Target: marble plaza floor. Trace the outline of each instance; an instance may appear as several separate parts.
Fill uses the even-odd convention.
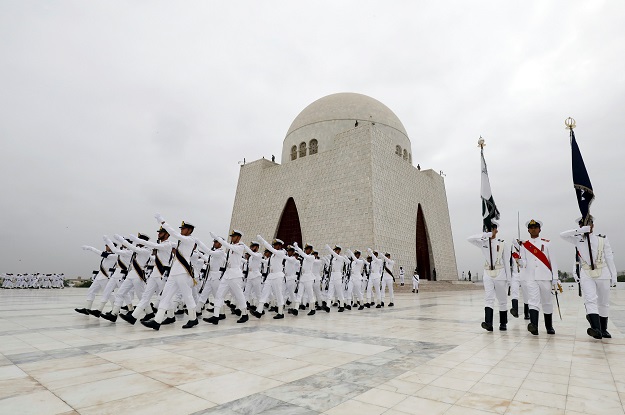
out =
[[[233,315],[216,327],[205,323],[191,330],[182,330],[180,321],[157,332],[119,320],[116,324],[75,313],[72,308],[83,305],[86,289],[59,290],[0,290],[0,414],[221,414],[232,415],[255,414],[379,414],[394,415],[417,414],[475,415],[480,414],[624,414],[625,388],[625,291],[612,292],[612,313],[609,329],[614,338],[598,341],[587,336],[584,307],[576,291],[565,291],[560,298],[563,320],[554,317],[555,336],[546,335],[543,326],[537,338],[526,331],[526,321],[510,317],[509,331],[488,333],[480,328],[484,308],[481,291],[430,292],[398,294],[393,308],[311,315],[287,316],[284,320],[252,319],[246,324],[236,324]]]

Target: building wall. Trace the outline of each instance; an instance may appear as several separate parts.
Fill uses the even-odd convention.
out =
[[[416,222],[418,203],[421,203],[430,239],[432,267],[437,269],[437,279],[456,279],[456,263],[443,178],[431,170],[419,171],[396,154],[394,141],[376,126],[364,125],[349,130],[335,136],[333,148],[321,153],[311,155],[280,165],[264,159],[241,166],[230,228],[241,229],[245,234],[244,242],[250,242],[259,233],[268,240],[275,236],[282,211],[289,197],[293,197],[298,210],[304,243],[311,243],[323,255],[327,253],[322,247],[326,244],[339,244],[344,248],[364,250],[368,247],[390,252],[396,261],[396,269],[402,266],[407,270],[414,270],[416,253]]]

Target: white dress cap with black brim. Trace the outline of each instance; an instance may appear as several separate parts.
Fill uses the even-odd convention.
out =
[[[525,225],[527,229],[528,228],[531,226],[533,226],[538,225],[539,229],[540,227],[541,229],[543,224],[542,221],[534,219],[530,219],[532,220],[527,221]]]

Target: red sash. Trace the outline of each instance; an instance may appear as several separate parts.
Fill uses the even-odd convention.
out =
[[[539,260],[551,271],[552,271],[552,269],[549,260],[543,252],[530,242],[529,241],[525,241],[524,240],[523,245],[526,249],[526,250],[532,254]]]

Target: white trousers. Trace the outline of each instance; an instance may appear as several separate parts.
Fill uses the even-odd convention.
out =
[[[194,300],[191,287],[195,281],[186,273],[180,273],[182,274],[170,275],[168,278],[162,293],[158,308],[159,310],[168,310],[174,308],[173,300],[176,294],[180,293],[189,313],[189,319],[195,319],[191,312],[196,309],[196,304]],[[160,314],[164,317],[164,313],[159,313],[155,318],[155,321],[160,324],[162,320],[156,320],[161,318]]]
[[[507,311],[507,282],[505,279],[499,280],[494,279],[487,275],[483,275],[483,282],[485,293],[485,307],[489,307],[494,309],[495,297],[497,300],[499,311]]]
[[[141,280],[135,273],[131,273],[124,281],[117,292],[115,298],[115,306],[120,308],[123,304],[125,299],[127,300],[127,294],[129,294],[130,290],[134,288],[134,294],[139,298],[141,298],[147,284]],[[132,303],[132,296],[131,301]]]
[[[159,295],[160,291],[160,287],[159,282],[162,279],[160,275],[153,275],[149,277],[146,285],[140,300],[132,314],[134,318],[138,319],[142,317],[146,314],[145,310],[148,306],[153,295]]]
[[[227,293],[231,292],[237,301],[238,307],[242,312],[243,316],[247,314],[246,300],[242,290],[243,280],[241,276],[237,278],[233,278],[227,279],[223,278],[219,281],[219,285],[215,295],[214,310],[214,316],[219,318],[220,310],[224,303],[224,299]]]
[[[299,287],[297,295],[298,296],[297,303],[311,303],[315,301],[315,296],[313,286],[314,280],[307,280],[305,281],[300,281]]]
[[[286,298],[293,303],[296,303],[298,298],[299,298],[295,293],[295,289],[297,285],[297,283],[296,279],[291,278],[286,280],[285,288],[285,298]],[[298,291],[299,293],[299,288]]]
[[[405,284],[405,278],[404,274],[400,274],[399,276],[400,284],[403,285]]]
[[[280,307],[284,306],[283,287],[283,278],[270,279],[272,280],[267,279],[264,284],[263,289],[261,293],[261,297],[260,304],[267,303],[272,293],[277,303],[277,306]]]
[[[511,278],[510,283],[510,289],[511,299],[514,299],[519,300],[520,283],[519,279],[516,275]]]
[[[314,281],[313,284],[313,290],[315,298],[319,305],[324,301],[326,301],[326,296],[324,292],[321,288],[320,281],[320,277]]]
[[[419,280],[414,278],[412,278],[413,288],[413,290],[418,290],[419,288]]]
[[[520,281],[521,292],[523,297],[523,302],[524,304],[528,304],[529,296],[527,288],[527,283],[528,282],[521,280]]]
[[[371,275],[369,280],[367,288],[366,298],[369,303],[372,297],[372,289],[373,291],[374,289],[375,293],[374,303],[378,303],[381,301],[380,280],[380,276],[375,276]]]
[[[105,288],[108,283],[109,279],[100,273],[92,283],[88,290],[87,295],[87,301],[93,302],[97,294]]]
[[[102,293],[101,298],[101,303],[97,310],[102,311],[104,307],[112,295],[114,290],[117,288],[120,283],[122,278],[122,274],[116,271],[109,279]]]
[[[362,279],[358,278],[354,278],[353,281],[352,285],[353,295],[358,301],[361,305],[364,302],[363,287]]]
[[[251,305],[254,301],[259,302],[261,297],[262,287],[262,277],[249,278],[249,275],[245,283],[245,288],[244,292],[247,303],[248,301]]]
[[[381,300],[383,303],[385,300],[385,293],[387,287],[388,289],[390,298],[390,302],[393,302],[394,300],[393,281],[392,277],[388,276],[390,277],[385,277],[382,279]]]
[[[332,273],[330,279],[328,294],[328,298],[330,301],[335,298],[335,294],[338,299],[341,305],[345,302],[344,295],[344,288],[342,280],[342,273]]]
[[[602,317],[608,317],[609,311],[609,303],[610,281],[609,279],[594,279],[582,274],[580,278],[581,287],[587,314],[598,314]]]
[[[551,280],[528,280],[526,283],[528,294],[528,300],[529,308],[535,310],[540,310],[542,305],[542,310],[544,314],[553,314],[553,296],[551,290],[552,285]]]

